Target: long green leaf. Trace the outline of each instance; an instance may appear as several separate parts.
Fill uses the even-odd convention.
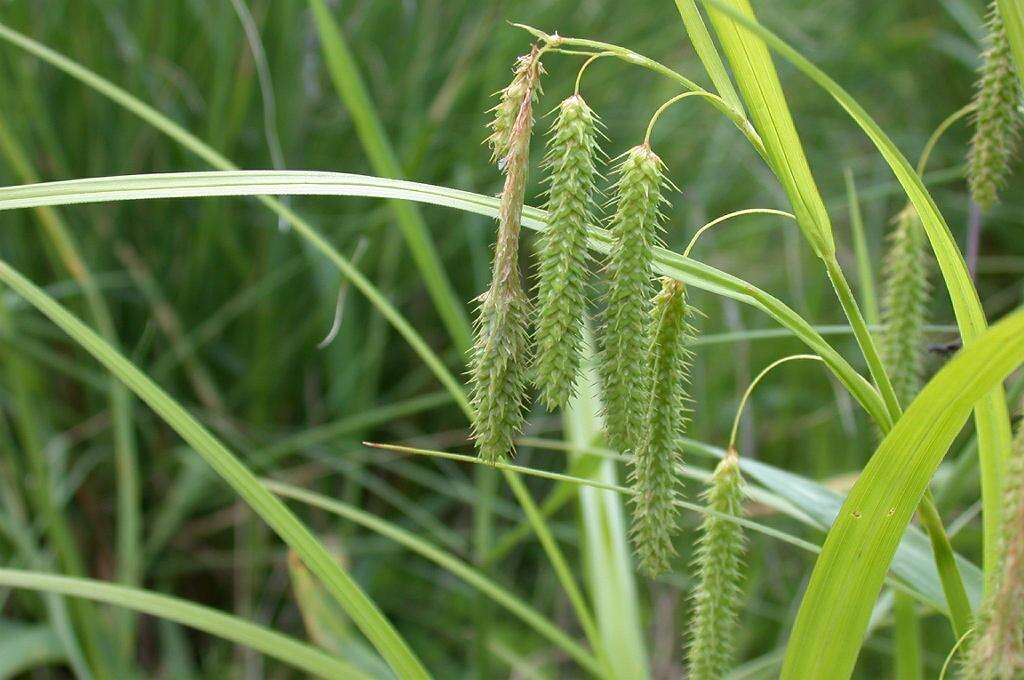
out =
[[[295,486],[271,480],[264,480],[266,487],[277,494],[333,513],[394,541],[435,563],[489,597],[561,649],[589,671],[599,676],[603,675],[603,669],[593,656],[538,612],[515,595],[489,579],[483,574],[456,557],[406,530],[353,506]]]
[[[719,0],[703,0],[726,14],[758,36],[830,94],[870,138],[890,166],[921,218],[947,287],[964,345],[969,345],[986,330],[987,323],[983,309],[962,255],[944,219],[918,174],[892,141],[858,103],[838,84],[784,41],[752,19]],[[1000,497],[1005,462],[1011,439],[1009,416],[1002,385],[994,385],[992,391],[977,403],[975,414],[982,482],[985,572],[991,574],[996,563],[1002,512]]]
[[[1024,310],[999,322],[959,353],[928,383],[880,445],[852,489],[828,535],[813,572],[789,641],[782,677],[796,679],[825,677],[846,678],[852,673],[873,606],[900,539],[943,456],[979,401],[1024,361]]]
[[[495,198],[460,190],[413,182],[342,173],[283,171],[232,171],[143,175],[72,180],[19,187],[0,188],[0,210],[77,203],[181,197],[263,195],[323,195],[397,198],[450,207],[489,216],[497,215],[498,202]],[[655,248],[655,267],[659,273],[755,307],[770,315],[819,354],[837,377],[877,423],[885,429],[891,422],[885,405],[876,391],[808,322],[775,297],[739,278],[662,248]],[[424,344],[419,336],[376,291],[373,301],[391,320],[468,414],[468,405],[460,386]],[[546,212],[528,206],[523,212],[523,226],[542,231],[546,226]],[[608,253],[612,240],[605,230],[592,226],[588,245],[599,252]],[[318,237],[320,246],[330,248]]]
[[[344,36],[323,0],[309,0],[327,66],[336,90],[352,117],[360,140],[376,174],[395,179],[403,179],[402,169]],[[416,263],[428,291],[457,348],[464,354],[471,346],[471,329],[463,306],[454,291],[444,270],[426,224],[415,205],[401,201],[392,201],[391,206],[396,220]]]
[[[429,678],[429,674],[401,637],[358,585],[288,508],[262,486],[254,475],[215,437],[173,399],[98,335],[21,274],[0,259],[0,279],[40,311],[91,354],[159,415],[205,460],[300,557],[309,569],[320,578],[329,592],[343,607],[400,678]]]
[[[83,578],[76,578],[31,571],[0,569],[0,585],[82,598],[114,605],[176,622],[190,627],[254,649],[313,675],[327,679],[348,678],[355,680],[370,680],[370,676],[312,646],[232,615],[170,596],[139,589]]]

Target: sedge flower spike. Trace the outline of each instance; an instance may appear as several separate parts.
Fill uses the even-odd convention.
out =
[[[745,547],[745,539],[741,525],[724,517],[742,517],[744,492],[738,456],[734,449],[730,449],[716,468],[710,486],[705,492],[706,507],[716,513],[706,515],[702,524],[695,562],[697,583],[692,592],[693,620],[689,630],[689,642],[687,652],[689,676],[692,680],[717,680],[726,676],[732,659],[739,609],[743,598],[742,583],[743,554]]]
[[[1024,422],[1022,422],[1015,437],[1004,481],[1003,498],[1004,525],[997,572],[988,594],[977,615],[973,637],[966,655],[963,670],[963,680],[1020,680],[1024,675]]]
[[[885,257],[883,272],[885,280],[882,303],[882,323],[884,328],[880,344],[880,352],[900,404],[906,407],[920,389],[923,373],[924,330],[930,289],[928,281],[928,245],[923,226],[914,207],[909,205],[895,217],[889,239],[889,250]]]
[[[490,132],[485,141],[492,150],[492,162],[499,162],[503,169],[512,147],[512,134],[525,99],[529,98],[531,107],[540,93],[539,76],[544,71],[538,56],[539,49],[535,47],[530,53],[518,57],[513,68],[513,78],[507,86],[498,92],[499,103],[490,110],[494,113],[494,118],[488,125]]]
[[[633,518],[631,536],[641,571],[652,578],[668,570],[669,561],[675,552],[672,544],[677,522],[676,501],[680,495],[680,482],[677,472],[681,457],[677,442],[684,433],[688,418],[686,389],[688,385],[692,353],[688,346],[692,337],[684,285],[672,279],[662,278],[662,287],[653,304],[653,328],[648,358],[648,401],[644,415],[642,436],[632,458],[631,482]]]
[[[974,132],[968,156],[967,176],[973,200],[985,212],[998,201],[998,192],[1004,182],[1018,141],[1021,114],[1018,108],[1020,100],[1020,87],[1014,68],[1013,57],[1002,18],[998,10],[997,3],[993,0],[989,12],[987,46],[983,56],[974,103]]]
[[[530,352],[530,304],[522,283],[518,260],[519,238],[529,157],[529,148],[533,122],[532,109],[534,88],[541,72],[538,49],[534,48],[527,63],[520,66],[526,74],[518,112],[509,134],[509,141],[503,164],[505,179],[498,215],[498,228],[491,283],[487,291],[478,298],[478,314],[475,325],[475,340],[470,359],[470,395],[475,414],[473,438],[481,458],[491,463],[506,459],[513,447],[513,439],[523,426]]]
[[[654,293],[652,249],[658,242],[664,186],[663,163],[647,144],[641,144],[627,151],[617,170],[618,177],[613,190],[616,209],[608,227],[613,241],[606,268],[609,283],[605,296],[605,308],[602,330],[602,346],[599,364],[608,442],[621,452],[633,450],[640,436],[648,387],[645,362],[639,359],[648,346],[651,297]]]
[[[598,176],[596,165],[601,153],[597,142],[599,121],[582,97],[575,93],[560,104],[557,117],[551,128],[545,165],[549,172],[547,198],[548,226],[539,238],[538,307],[535,341],[534,381],[540,391],[540,399],[549,410],[564,407],[573,395],[581,364],[580,356],[587,305],[587,227],[594,222],[595,181]]]

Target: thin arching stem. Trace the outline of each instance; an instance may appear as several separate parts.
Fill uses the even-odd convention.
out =
[[[918,175],[923,176],[926,167],[932,151],[944,133],[953,125],[970,114],[975,109],[975,103],[971,102],[949,116],[940,123],[928,140],[923,150],[916,168]]]
[[[581,81],[585,71],[593,62],[602,57],[615,56],[614,53],[605,51],[594,54],[587,59],[580,68],[575,81],[574,92],[575,95],[579,95]]]
[[[748,387],[742,397],[734,420],[730,436],[729,445],[728,450],[734,450],[739,424],[746,404],[754,389],[758,384],[771,370],[780,365],[791,361],[800,360],[804,360],[823,361],[821,357],[817,355],[805,354],[798,354],[784,357],[773,362],[761,371]]]
[[[717,104],[728,106],[721,98],[707,91],[702,91],[696,90],[682,93],[671,98],[661,105],[654,113],[647,127],[645,137],[644,144],[649,146],[651,134],[654,126],[663,112],[673,104],[677,102],[692,96],[698,96],[709,100]]]
[[[692,238],[683,252],[683,257],[689,257],[691,251],[702,234],[711,228],[721,223],[736,217],[752,214],[768,214],[786,217],[795,221],[795,216],[791,213],[775,209],[751,208],[732,212],[719,217],[699,228]]]

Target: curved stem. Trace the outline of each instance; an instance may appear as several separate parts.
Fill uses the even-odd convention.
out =
[[[804,354],[792,355],[777,360],[771,363],[758,374],[748,387],[742,397],[737,410],[733,423],[730,436],[728,450],[732,451],[735,450],[735,442],[741,417],[747,402],[751,395],[754,389],[759,383],[771,370],[780,365],[789,362],[799,360],[803,360],[824,361],[819,355]]]
[[[971,102],[955,112],[942,121],[937,127],[928,140],[925,145],[916,168],[917,174],[923,177],[924,173],[926,167],[932,151],[942,136],[951,126],[971,113],[975,107],[975,103]]]
[[[663,112],[673,104],[683,99],[693,96],[700,96],[714,102],[719,102],[724,105],[728,106],[720,97],[711,93],[699,91],[688,91],[671,98],[660,106],[653,115],[647,127],[644,140],[644,144],[649,146],[651,134],[654,126]]]
[[[594,54],[587,59],[580,68],[575,81],[574,90],[574,95],[579,95],[581,81],[585,71],[593,62],[602,57],[610,56],[614,56],[614,54],[606,51],[607,52],[601,52]]]
[[[784,211],[774,209],[752,208],[735,211],[719,217],[699,228],[690,241],[683,252],[683,257],[688,258],[698,239],[704,232],[715,226],[732,218],[752,214],[771,214],[786,217],[795,220],[795,216],[791,213]]]

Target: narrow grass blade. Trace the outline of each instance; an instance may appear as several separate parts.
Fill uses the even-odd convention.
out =
[[[888,163],[916,209],[926,230],[948,290],[963,342],[967,346],[983,333],[987,326],[985,314],[961,253],[945,221],[918,174],[890,139],[867,113],[842,87],[785,42],[756,22],[718,0],[703,0],[729,15],[763,40],[830,94],[865,132]],[[1002,385],[998,384],[976,404],[975,414],[982,482],[985,570],[991,574],[997,559],[997,547],[1002,525],[1000,497],[1003,470],[1011,439],[1008,410]]]
[[[341,30],[323,0],[309,0],[327,67],[337,92],[353,119],[359,138],[376,174],[395,179],[402,179],[404,173],[364,82],[354,57]],[[455,344],[461,353],[467,352],[472,342],[470,325],[464,309],[445,272],[426,224],[415,205],[401,201],[392,201],[391,206],[396,220],[435,306]]]
[[[613,677],[622,680],[641,680],[648,677],[650,672],[641,619],[634,564],[628,537],[628,522],[620,495],[610,490],[583,487],[578,489],[579,517],[583,532],[583,557],[587,587],[594,608],[601,639]],[[603,428],[599,415],[601,408],[595,388],[597,382],[594,367],[593,338],[587,327],[584,338],[583,371],[576,395],[571,401],[563,417],[567,442],[570,446],[579,447],[568,456],[575,466],[593,457],[582,451],[600,441]],[[596,460],[596,468],[588,477],[593,480],[608,484],[618,484],[615,460]]]
[[[848,496],[818,558],[789,641],[782,677],[788,679],[819,677],[847,678],[852,672],[872,610],[897,545],[936,468],[977,403],[1024,360],[1024,311],[1015,313],[995,325],[951,360],[925,387],[874,454]]]
[[[697,7],[696,0],[676,0],[676,5],[683,21],[688,35],[693,46],[705,69],[711,78],[716,90],[725,102],[741,114],[744,110],[743,105],[715,45],[710,35]]]
[[[228,449],[181,406],[106,342],[35,285],[4,262],[0,261],[0,278],[58,326],[123,382],[199,453],[280,537],[297,552],[309,569],[321,579],[330,593],[345,609],[357,625],[401,678],[428,678],[429,674],[404,641],[373,603],[332,556],[283,503],[264,489],[257,479]]]
[[[0,586],[26,589],[87,599],[126,608],[179,623],[187,626],[257,650],[312,675],[327,679],[348,678],[355,680],[369,680],[370,676],[314,647],[258,625],[214,609],[158,593],[81,578],[76,578],[31,571],[0,569]]]
[[[386,521],[350,505],[298,487],[271,480],[264,480],[265,486],[276,494],[325,510],[351,521],[398,543],[440,566],[495,601],[577,661],[582,667],[599,676],[603,675],[603,669],[593,656],[532,607],[461,560],[413,534]]]
[[[861,304],[864,309],[866,321],[873,326],[878,326],[880,317],[878,302],[874,282],[874,274],[871,262],[871,253],[867,243],[860,204],[852,172],[848,168],[845,173],[846,186],[853,245],[857,266],[858,281],[860,285]]]
[[[0,210],[51,205],[160,198],[241,195],[326,195],[398,198],[460,209],[494,217],[498,209],[498,199],[469,192],[426,184],[342,173],[306,172],[233,171],[144,175],[71,180],[19,187],[0,188]],[[655,272],[758,308],[789,329],[819,355],[876,423],[886,429],[891,423],[886,406],[875,389],[805,320],[775,297],[743,280],[699,262],[661,248],[654,248]],[[354,275],[368,287],[362,290],[403,335],[468,414],[468,405],[459,385],[417,334],[372,285],[356,271]],[[528,206],[523,212],[523,226],[537,230],[546,229],[546,212]],[[589,246],[600,253],[608,253],[612,239],[606,230],[591,227]],[[341,268],[346,261],[318,235],[313,242]]]

